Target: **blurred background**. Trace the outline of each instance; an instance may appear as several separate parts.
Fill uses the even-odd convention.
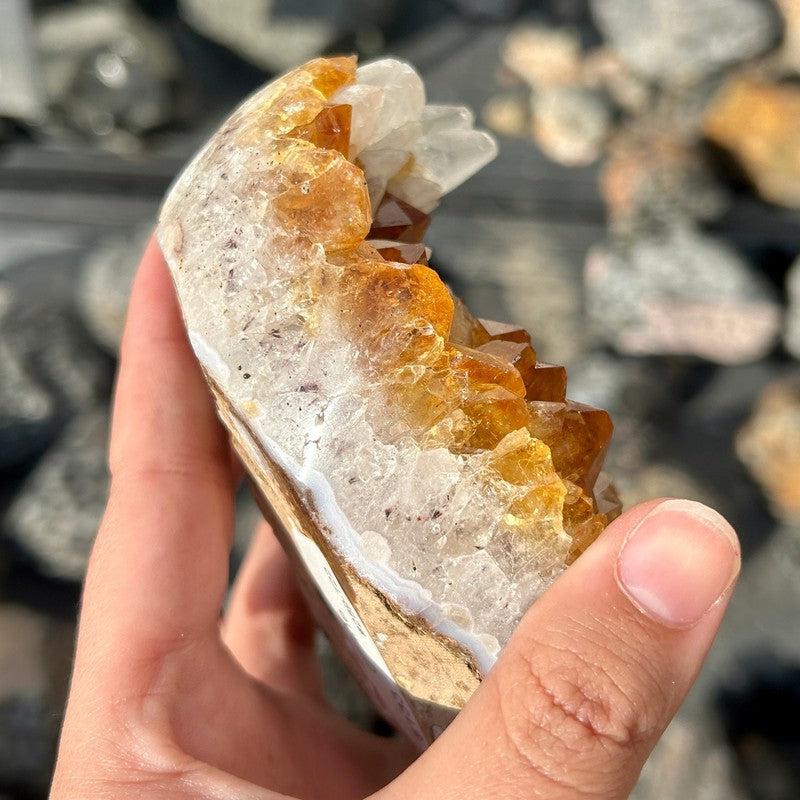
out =
[[[647,766],[635,795],[638,800],[795,800],[800,797],[800,289],[800,0],[163,0],[68,2],[0,0],[0,800],[45,797],[65,698],[81,579],[106,493],[105,447],[110,389],[130,282],[161,198],[177,171],[237,101],[271,76],[321,52],[395,53],[419,66],[433,101],[469,103],[501,142],[499,159],[442,202],[428,236],[436,266],[479,316],[517,321],[530,329],[541,358],[569,365],[573,398],[611,409],[617,428],[608,463],[627,505],[660,494],[686,496],[718,506],[742,532],[745,559],[742,580],[717,644],[689,700]],[[322,641],[332,700],[364,726],[381,726]],[[237,563],[258,513],[243,493],[233,565]]]

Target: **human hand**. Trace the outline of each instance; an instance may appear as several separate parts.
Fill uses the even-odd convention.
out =
[[[482,800],[531,797],[612,800],[628,797],[645,759],[691,686],[719,625],[740,565],[739,545],[730,526],[712,510],[687,501],[654,501],[634,508],[618,519],[528,612],[499,661],[448,731],[410,766],[411,750],[402,740],[381,739],[355,729],[325,704],[313,648],[313,628],[281,550],[265,526],[259,531],[240,572],[222,623],[219,618],[227,583],[237,469],[202,376],[186,340],[171,282],[156,244],[150,243],[135,281],[121,355],[110,449],[111,491],[87,574],[72,684],[52,790],[51,799],[203,798],[344,800],[374,795],[375,800]]]

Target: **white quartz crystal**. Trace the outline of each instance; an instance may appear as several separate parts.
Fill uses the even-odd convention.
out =
[[[345,88],[336,95],[333,102],[350,104],[352,108],[351,146],[350,153],[351,158],[358,156],[363,149],[377,143],[391,132],[410,122],[419,120],[425,105],[425,91],[421,78],[411,66],[399,60],[386,58],[372,62],[357,68],[357,83]]]
[[[475,115],[467,107],[455,105],[426,104],[424,86],[413,67],[396,59],[386,58],[358,67],[356,83],[341,90],[334,97],[335,103],[346,103],[352,105],[351,159],[357,159],[365,170],[373,208],[378,204],[388,186],[392,193],[424,212],[431,212],[442,196],[455,188],[492,160],[497,154],[497,144],[489,134],[474,129]]]
[[[426,212],[431,210],[429,195],[421,192],[421,186],[436,186],[440,196],[451,191],[496,157],[498,148],[495,141],[487,132],[454,128],[437,128],[416,141],[412,149],[413,166],[409,174],[401,174],[389,181],[389,190],[395,195]]]

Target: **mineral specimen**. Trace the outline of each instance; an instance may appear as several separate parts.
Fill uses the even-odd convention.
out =
[[[738,434],[736,440],[736,451],[742,461],[763,488],[777,516],[790,522],[800,522],[800,374],[785,380],[779,380],[766,387],[751,417]]]
[[[762,196],[769,201],[794,208],[800,208],[800,91],[794,83],[774,84],[750,77],[734,77],[727,82],[706,113],[703,130],[709,139],[732,154],[739,162]]]
[[[617,0],[591,0],[590,5],[595,20],[604,37],[631,68],[650,80],[669,85],[682,85],[694,83],[729,66],[759,55],[776,43],[780,36],[780,20],[772,4],[756,0]]]
[[[613,239],[608,246],[596,246],[590,250],[584,267],[589,317],[595,330],[622,352],[629,354],[692,354],[722,364],[746,363],[761,358],[773,347],[781,328],[781,310],[772,287],[731,247],[687,223],[680,223],[630,241]]]
[[[613,426],[606,412],[567,401],[564,368],[538,363],[529,333],[512,325],[477,319],[451,293],[427,262],[423,236],[437,201],[494,156],[497,147],[464,107],[427,105],[422,81],[410,65],[389,58],[357,68],[353,58],[314,59],[258,92],[238,109],[181,175],[162,207],[158,236],[174,278],[189,336],[232,438],[287,549],[293,554],[317,614],[383,712],[422,745],[430,741],[464,704],[528,607],[619,511],[608,481],[597,481]]]

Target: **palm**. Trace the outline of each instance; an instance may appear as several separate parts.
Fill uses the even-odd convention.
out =
[[[364,797],[389,781],[400,764],[402,756],[398,744],[361,732],[313,697],[297,691],[275,689],[248,675],[219,639],[211,638],[194,649],[173,655],[169,670],[175,670],[182,691],[165,693],[158,715],[174,720],[174,744],[182,751],[259,786],[296,797],[335,798]]]

